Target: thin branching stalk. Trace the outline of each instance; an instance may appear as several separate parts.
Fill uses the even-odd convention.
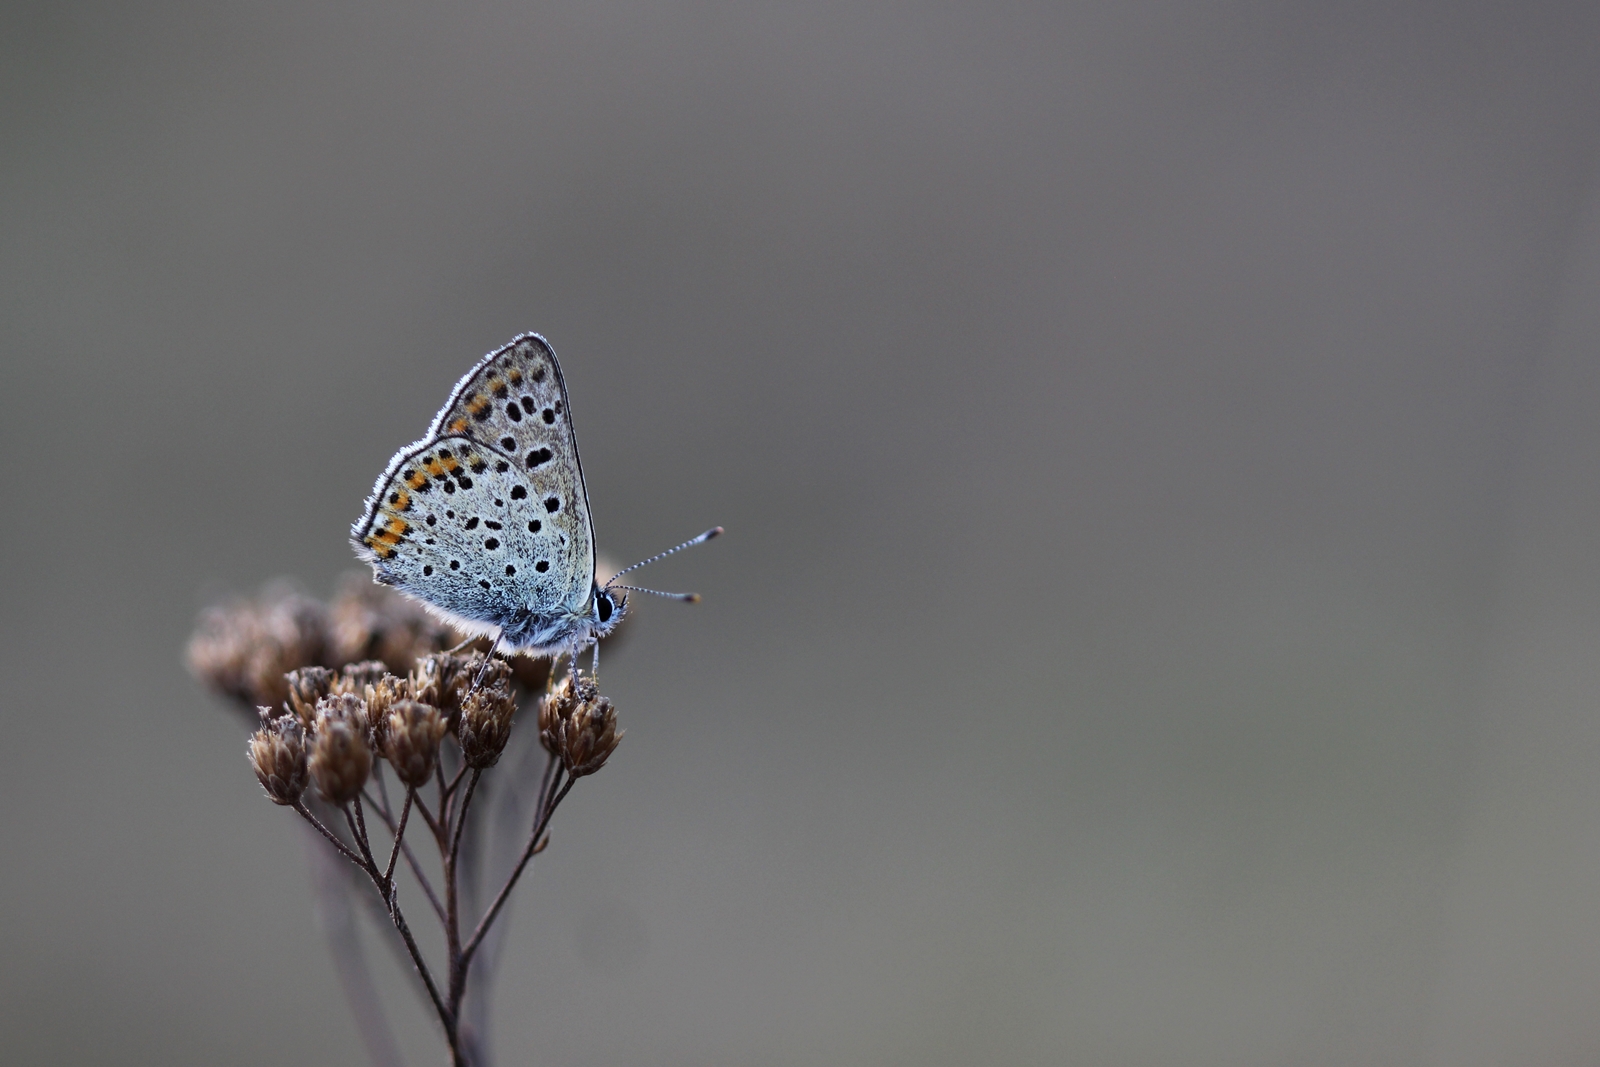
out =
[[[575,783],[576,778],[569,777],[551,801],[543,809],[517,864],[462,950],[463,966],[469,964],[473,954],[504,906],[522,873],[534,854],[540,850],[539,842],[551,816]]]

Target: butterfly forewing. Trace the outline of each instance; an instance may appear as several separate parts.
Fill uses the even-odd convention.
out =
[[[524,334],[483,359],[457,385],[431,427],[431,434],[467,436],[506,455],[516,469],[563,501],[560,514],[574,524],[568,536],[580,539],[577,571],[586,597],[593,574],[593,551],[585,486],[572,428],[566,390],[558,361],[548,343],[536,334]]]

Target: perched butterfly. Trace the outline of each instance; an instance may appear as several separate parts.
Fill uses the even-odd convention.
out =
[[[494,635],[497,646],[538,655],[577,654],[615,629],[626,609],[626,597],[612,592],[615,577],[721,533],[719,527],[623,571],[602,586],[596,579],[593,529],[565,385],[555,354],[543,337],[525,333],[483,359],[458,383],[422,440],[398,451],[378,480],[361,518],[352,526],[352,541],[359,556],[373,567],[376,580],[420,601],[448,623],[469,635]],[[658,594],[684,600],[698,599],[694,594]],[[655,593],[635,586],[615,586],[621,589]]]

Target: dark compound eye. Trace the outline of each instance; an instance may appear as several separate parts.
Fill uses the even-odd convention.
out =
[[[613,611],[613,605],[608,595],[602,593],[597,599],[597,608],[599,620],[603,623],[608,622],[612,615]]]

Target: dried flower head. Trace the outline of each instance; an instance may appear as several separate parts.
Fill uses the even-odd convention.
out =
[[[484,654],[473,652],[466,655],[439,653],[420,658],[411,676],[412,698],[436,704],[454,732],[461,711],[462,703],[484,663]],[[510,671],[503,660],[496,660],[486,668],[481,685],[493,685]]]
[[[325,697],[318,705],[312,746],[308,762],[311,777],[322,797],[333,805],[344,805],[358,796],[371,771],[372,755],[366,736],[366,709],[364,700],[348,694]]]
[[[423,786],[433,773],[439,750],[447,725],[436,706],[404,698],[392,704],[388,711],[384,739],[384,753],[402,782],[413,788]]]
[[[272,801],[280,805],[294,805],[300,798],[308,783],[308,766],[304,730],[299,719],[291,714],[272,717],[271,708],[261,707],[262,727],[251,737],[248,747],[248,757],[259,781]]]
[[[329,634],[330,654],[334,662],[340,664],[364,660],[381,660],[396,674],[404,674],[417,658],[454,644],[461,639],[418,604],[372,582],[367,575],[351,574],[345,579],[330,606]]]
[[[286,678],[288,689],[288,706],[299,719],[302,725],[308,728],[314,723],[317,703],[330,692],[335,676],[334,672],[325,667],[314,666],[302,668],[289,672]]]
[[[326,643],[326,609],[319,603],[280,587],[268,589],[258,601],[245,601],[206,612],[186,651],[190,671],[216,690],[250,706],[276,707],[287,697],[286,673],[321,661]]]
[[[469,693],[464,702],[457,729],[463,759],[470,768],[483,769],[495,764],[508,743],[514,715],[517,709],[510,685],[510,671],[499,672],[493,684],[480,686]]]
[[[330,691],[335,694],[346,694],[363,697],[367,687],[375,685],[388,673],[386,665],[382,661],[370,660],[347,664],[333,681]]]
[[[412,689],[408,680],[386,673],[375,683],[365,686],[363,696],[366,706],[368,731],[376,748],[380,751],[384,750],[388,719],[392,707],[398,702],[412,699]]]
[[[545,698],[539,716],[541,742],[547,750],[558,756],[567,772],[575,778],[592,774],[600,769],[620,742],[624,732],[616,729],[615,709],[609,699],[599,695],[596,683],[587,677],[575,680],[570,674],[559,689]]]

